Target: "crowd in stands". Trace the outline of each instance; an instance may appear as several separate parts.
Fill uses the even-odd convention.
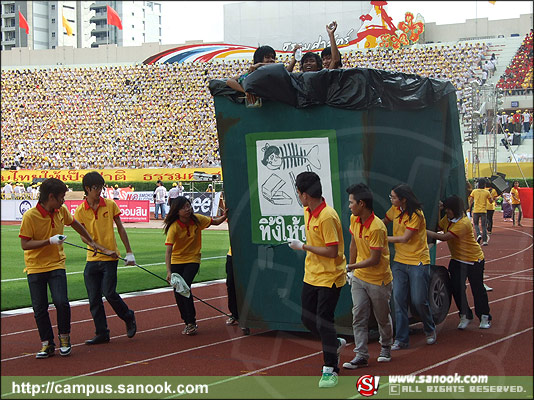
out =
[[[173,168],[218,166],[220,161],[213,99],[208,89],[208,82],[213,79],[222,79],[242,74],[246,71],[252,60],[246,59],[213,62],[72,68],[1,70],[1,126],[2,132],[1,147],[3,166],[27,169]],[[416,74],[427,77],[449,80],[456,88],[460,109],[464,99],[470,97],[471,81],[480,80],[483,63],[487,56],[488,48],[484,43],[465,42],[454,45],[438,45],[412,46],[396,50],[382,49],[342,52],[343,68],[361,67]],[[278,61],[289,65],[290,55],[278,55]]]
[[[13,182],[9,181],[4,184],[1,190],[1,199],[14,199],[18,200],[25,199],[37,200],[39,198],[40,188],[41,182],[30,184],[26,187],[23,182]]]
[[[533,39],[533,29],[525,37],[509,66],[505,69],[504,73],[497,84],[497,87],[506,90],[511,94],[525,94],[532,93],[533,83],[533,64],[534,60]]]

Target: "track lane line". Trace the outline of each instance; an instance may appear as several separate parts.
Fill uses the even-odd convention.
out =
[[[176,327],[181,325],[185,325],[184,321],[179,323],[158,327],[137,331],[136,335],[139,334],[156,331],[163,329],[171,328]],[[16,360],[18,359],[35,356],[35,353],[27,354],[11,357],[10,358],[2,359],[1,362]],[[225,317],[222,315],[218,315],[216,316],[203,318],[196,321],[200,322]],[[110,339],[115,339],[128,336],[125,334],[120,334],[122,335],[110,336]],[[85,344],[83,341],[82,343],[72,344],[72,347],[84,346]]]
[[[134,310],[136,314],[151,311],[163,309],[165,308],[176,307],[176,303],[170,303],[172,304],[154,307],[138,310]],[[25,330],[2,334],[1,337],[11,336],[13,335],[20,334],[37,331],[37,328],[34,328]],[[71,321],[71,325],[88,322],[92,322],[94,320],[92,319],[87,319],[79,320],[72,322]],[[208,301],[220,299],[228,297],[225,295],[223,296],[219,296],[206,299],[203,299],[204,301]],[[107,319],[118,317],[114,312],[112,315],[106,316]],[[200,301],[194,300],[195,303],[201,303]],[[57,324],[52,326],[53,328],[57,328]]]

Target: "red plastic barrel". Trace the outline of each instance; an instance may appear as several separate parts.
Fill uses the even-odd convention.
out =
[[[523,212],[523,216],[527,218],[533,218],[533,188],[519,188],[519,195],[521,202],[521,207]]]

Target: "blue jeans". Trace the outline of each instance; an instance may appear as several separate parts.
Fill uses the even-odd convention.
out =
[[[158,210],[161,209],[161,213],[162,219],[164,219],[166,214],[165,211],[165,203],[157,203],[155,204],[155,208],[154,215],[155,213],[155,218],[158,219]]]
[[[48,301],[47,286],[50,290],[53,303],[56,309],[58,329],[59,334],[70,334],[71,322],[71,313],[67,290],[67,282],[65,269],[57,269],[48,272],[29,274],[27,278],[34,315],[41,341],[47,341],[51,344],[55,345],[53,331],[48,311]]]
[[[423,329],[426,335],[430,335],[435,330],[435,326],[428,301],[428,297],[430,277],[430,265],[408,265],[394,261],[392,262],[393,284],[393,294],[395,310],[395,327],[396,335],[395,340],[405,344],[409,344],[409,322],[408,311],[410,306],[409,302],[410,298],[413,305],[423,324]]]
[[[119,318],[126,322],[133,318],[133,313],[119,295],[116,291],[117,279],[117,270],[118,260],[113,261],[88,261],[85,266],[84,275],[85,286],[87,290],[90,307],[90,311],[93,318],[97,335],[108,335],[109,331],[107,325],[105,311],[102,299],[103,294]]]

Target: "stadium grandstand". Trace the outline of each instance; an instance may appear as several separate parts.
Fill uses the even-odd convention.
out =
[[[226,78],[244,73],[250,63],[249,59],[224,60],[199,63],[146,64],[88,67],[62,67],[27,69],[3,69],[1,77],[2,143],[2,163],[4,168],[43,169],[170,168],[207,167],[220,165],[213,101],[208,90],[208,80]],[[360,51],[341,52],[344,68],[374,68],[448,80],[457,88],[458,107],[465,126],[469,124],[468,116],[472,110],[469,100],[472,81],[482,82],[484,65],[495,53],[502,55],[507,39],[495,39],[491,42],[475,41],[407,46],[396,50],[379,48]],[[488,79],[499,80],[498,87],[532,93],[532,31],[525,36],[512,61],[497,57],[497,73]],[[278,62],[289,63],[289,54],[278,56]]]

